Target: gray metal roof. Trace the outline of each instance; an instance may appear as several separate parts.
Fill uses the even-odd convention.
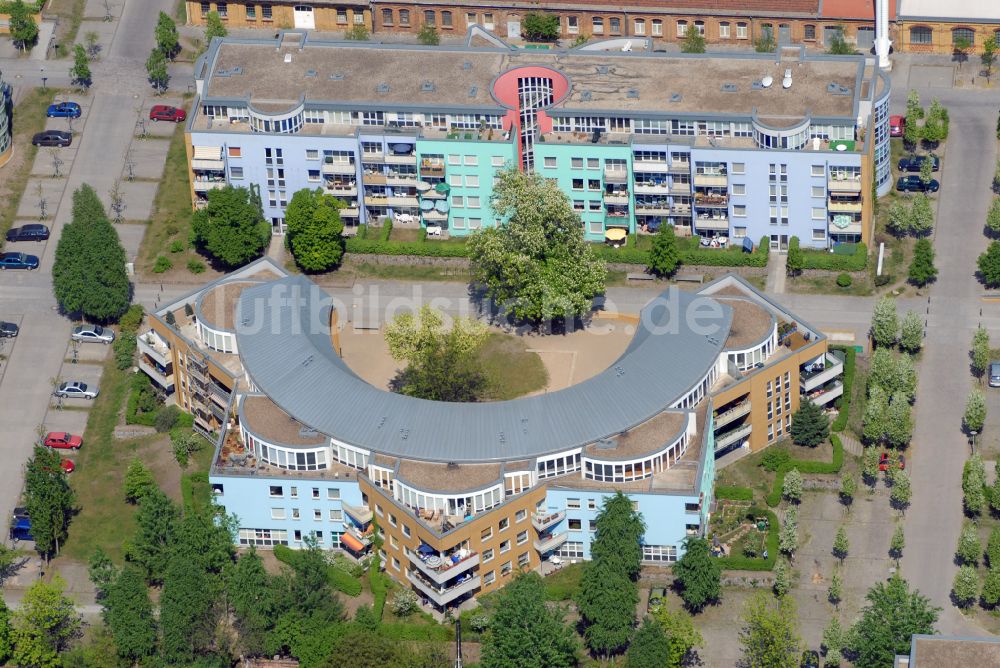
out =
[[[240,356],[250,380],[277,405],[300,422],[345,443],[384,454],[420,460],[448,462],[486,462],[529,458],[581,446],[629,430],[659,413],[701,381],[721,354],[732,319],[732,309],[710,298],[672,289],[644,309],[642,323],[624,353],[612,366],[592,378],[562,390],[503,402],[453,403],[422,400],[378,389],[356,376],[334,351],[329,333],[330,296],[303,276],[292,276],[244,290],[237,305],[236,332]],[[695,300],[717,304],[716,317],[699,317],[699,324],[710,322],[715,331],[709,335],[693,331],[684,317],[671,317],[671,313],[690,314]]]

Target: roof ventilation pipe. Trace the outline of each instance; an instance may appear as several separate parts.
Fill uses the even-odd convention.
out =
[[[787,68],[784,73],[782,84],[783,89],[789,89],[792,85],[793,81],[792,76],[792,68]]]
[[[770,87],[773,83],[773,77],[769,74],[764,76],[761,80],[761,84],[765,89]]]
[[[891,69],[891,63],[889,56],[891,46],[891,42],[889,38],[888,4],[888,0],[877,0],[876,15],[876,34],[875,47],[880,69],[887,70]]]

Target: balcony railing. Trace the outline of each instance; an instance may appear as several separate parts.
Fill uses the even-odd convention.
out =
[[[446,556],[438,567],[434,567],[430,565],[415,552],[408,550],[407,555],[410,562],[425,576],[436,585],[441,585],[480,564],[480,554],[475,551],[457,562],[453,562]]]
[[[613,193],[605,193],[603,199],[606,204],[625,205],[629,204],[629,194],[626,192],[617,192]]]
[[[414,186],[418,180],[416,174],[408,175],[409,176],[389,174],[386,179],[386,183],[389,185],[395,185]]]
[[[211,180],[195,179],[193,182],[194,191],[206,191],[225,188],[228,183],[224,180]]]
[[[719,193],[719,194],[712,193],[714,194],[695,193],[695,205],[701,207],[726,207],[728,204],[728,195]]]
[[[824,386],[807,394],[808,398],[815,404],[819,406],[825,406],[837,398],[843,395],[843,386],[842,382],[838,380],[827,386]]]
[[[726,186],[728,183],[728,178],[726,174],[694,174],[694,184],[697,186]]]
[[[341,197],[345,196],[350,197],[355,197],[358,193],[357,185],[338,185],[332,186],[328,185],[324,187],[326,193],[334,196]]]
[[[715,447],[716,451],[724,448],[744,438],[750,434],[753,426],[748,424],[728,432],[716,438],[715,443]]]
[[[668,169],[669,173],[690,173],[690,162],[682,161],[675,161],[671,163]]]
[[[719,217],[705,218],[699,217],[695,219],[695,227],[700,229],[723,230],[728,230],[728,218],[724,217]]]
[[[387,181],[387,177],[385,174],[377,173],[365,173],[362,178],[363,184],[366,185],[386,185]]]
[[[566,532],[559,533],[545,536],[541,536],[533,542],[535,549],[540,553],[544,554],[552,551],[558,548],[566,542],[568,536]]]
[[[350,516],[356,521],[361,524],[366,524],[371,522],[373,516],[370,508],[366,506],[355,506],[342,501],[341,506],[344,512]]]
[[[843,361],[828,352],[824,357],[821,367],[814,368],[810,367],[804,368],[800,374],[800,379],[801,387],[804,392],[808,392],[818,387],[839,376],[843,373]]]
[[[745,400],[737,405],[723,412],[716,415],[714,419],[714,424],[716,429],[728,424],[741,417],[749,413],[751,409],[751,404],[749,400]]]
[[[473,576],[448,588],[441,588],[437,587],[418,572],[411,570],[407,572],[407,579],[421,592],[436,603],[440,608],[462,596],[480,588],[481,580],[480,576]]]
[[[165,367],[172,363],[168,347],[149,342],[146,337],[149,335],[142,335],[137,340],[137,345],[140,352],[147,355],[155,361]]]
[[[862,210],[862,203],[859,201],[849,201],[835,200],[831,199],[828,204],[828,211],[835,213],[860,213]]]
[[[853,192],[860,193],[862,189],[861,178],[841,179],[834,178],[829,180],[828,181],[828,190],[831,192]]]
[[[562,511],[557,511],[559,512],[540,514],[542,513],[536,513],[532,515],[532,524],[535,529],[541,532],[551,527],[561,521],[565,518],[566,513]]]
[[[412,154],[389,154],[385,156],[385,162],[388,164],[416,165],[416,155]]]
[[[357,170],[355,164],[346,162],[334,162],[332,163],[327,163],[322,165],[321,172],[324,174],[331,174],[344,175],[355,174]]]
[[[170,391],[174,386],[174,373],[167,374],[161,371],[155,366],[140,358],[139,363],[139,368],[152,378],[152,380],[162,387],[165,390]]]
[[[604,174],[605,182],[614,183],[624,183],[628,181],[628,171],[624,168],[611,168],[605,167]]]
[[[634,189],[637,194],[667,194],[670,190],[670,188],[666,182],[659,183],[651,182],[635,182]]]
[[[667,161],[654,161],[638,160],[633,162],[633,171],[640,173],[667,173],[668,169]]]

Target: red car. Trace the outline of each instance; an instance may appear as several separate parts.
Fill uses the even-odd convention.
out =
[[[905,118],[900,115],[891,115],[889,120],[890,130],[890,137],[901,137],[904,135],[905,125]]]
[[[880,457],[879,464],[879,471],[886,471],[889,467],[889,462],[890,458],[888,452],[883,452]],[[901,453],[898,457],[898,465],[900,469],[905,469],[905,457]]]
[[[75,466],[74,462],[68,459],[62,459],[60,463],[60,467],[66,474],[71,473],[75,470]]]
[[[78,435],[73,435],[66,432],[50,432],[45,437],[44,442],[44,446],[59,449],[74,449],[78,450],[82,445],[82,437]]]
[[[154,105],[151,109],[149,115],[149,119],[155,121],[161,121],[182,122],[186,120],[186,112],[182,109],[166,105]]]

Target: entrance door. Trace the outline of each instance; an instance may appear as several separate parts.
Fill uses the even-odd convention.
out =
[[[857,29],[856,36],[856,41],[858,49],[863,50],[869,50],[874,46],[875,36],[875,29],[872,27],[862,26]]]
[[[791,39],[791,33],[789,24],[779,24],[778,33],[778,40],[779,44],[786,44],[790,43]]]
[[[521,39],[521,32],[520,23],[519,19],[509,19],[507,22],[507,33],[508,37],[517,39]]]
[[[306,5],[297,5],[293,7],[294,19],[294,27],[297,29],[315,29],[315,24],[314,11],[312,6]]]
[[[779,250],[779,236],[773,233],[770,237],[770,250]]]

